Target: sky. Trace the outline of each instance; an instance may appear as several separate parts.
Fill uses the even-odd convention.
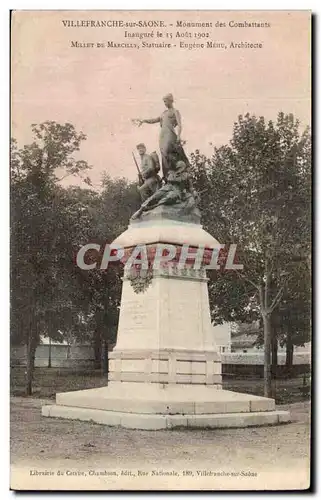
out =
[[[188,154],[198,148],[206,154],[211,154],[211,143],[218,146],[227,143],[231,137],[233,125],[239,115],[247,112],[274,120],[279,111],[292,112],[301,122],[303,127],[310,124],[310,20],[308,11],[257,11],[253,12],[239,11],[121,11],[19,11],[14,13],[12,27],[12,134],[21,146],[32,139],[30,125],[52,119],[61,123],[69,122],[87,135],[87,141],[82,144],[79,158],[86,160],[93,167],[89,174],[96,187],[104,171],[113,177],[123,176],[133,179],[137,176],[131,153],[139,142],[144,142],[150,152],[158,148],[159,125],[144,125],[139,128],[133,125],[131,118],[149,118],[159,116],[164,109],[162,98],[168,92],[174,93],[175,107],[181,112],[183,127],[182,137],[186,142],[185,150]],[[137,39],[125,39],[123,28],[65,28],[61,20],[163,20],[168,27],[162,32],[183,33],[209,32],[210,40],[230,45],[231,42],[258,42],[263,44],[263,49],[183,49],[178,46],[180,41],[189,43],[202,41],[186,38],[175,39],[176,46],[169,49],[142,49],[71,48],[71,42],[90,43],[103,43],[107,41],[137,43]],[[189,22],[213,22],[213,28],[192,29],[174,28],[177,20]],[[232,28],[229,23],[245,22],[270,22],[270,28]],[[215,28],[217,21],[228,24],[225,28]],[[68,183],[79,184],[78,180],[68,179]]]

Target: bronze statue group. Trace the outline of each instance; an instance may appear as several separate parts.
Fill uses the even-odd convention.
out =
[[[136,146],[141,159],[141,168],[139,172],[140,182],[139,191],[141,196],[142,204],[140,208],[132,217],[132,219],[138,219],[144,212],[149,211],[160,205],[170,205],[182,209],[186,214],[191,212],[196,206],[196,201],[197,195],[193,188],[189,167],[189,163],[183,148],[181,141],[181,134],[182,126],[181,117],[179,111],[174,108],[173,103],[174,102],[172,94],[168,94],[163,99],[166,109],[159,117],[151,119],[136,119],[132,121],[140,127],[144,123],[152,124],[160,123],[159,147],[161,155],[162,179],[159,174],[160,170],[160,163],[156,151],[148,155],[145,144],[141,143]]]

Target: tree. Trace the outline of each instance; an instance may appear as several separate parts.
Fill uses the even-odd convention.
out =
[[[264,340],[264,362],[265,396],[271,397],[271,367],[272,315],[280,303],[295,269],[306,261],[310,251],[310,188],[311,182],[310,159],[310,135],[308,130],[300,133],[299,122],[290,114],[279,113],[275,123],[251,115],[240,116],[234,126],[232,139],[228,145],[215,149],[212,158],[207,158],[198,151],[191,158],[195,185],[201,193],[200,206],[206,228],[223,243],[237,243],[239,259],[244,265],[243,271],[236,271],[234,276],[230,281],[229,292],[237,285],[240,291],[247,284],[247,298],[234,302],[234,309],[240,314],[247,310],[250,303],[258,311],[263,324]],[[221,285],[219,280],[214,286],[215,291]],[[226,316],[226,305],[222,316]]]
[[[26,394],[32,394],[32,385],[35,351],[40,339],[41,332],[48,333],[53,338],[60,335],[57,329],[50,327],[55,319],[61,318],[57,313],[62,302],[61,291],[63,284],[60,278],[63,271],[62,263],[66,258],[65,250],[70,228],[67,224],[64,190],[57,183],[63,178],[69,175],[82,175],[90,168],[85,161],[75,159],[73,154],[79,150],[81,142],[86,139],[84,133],[77,133],[73,126],[68,123],[61,125],[51,120],[39,125],[31,125],[35,141],[19,149],[16,142],[12,140],[11,161],[11,295],[11,322],[13,334],[12,340],[27,345],[27,361]],[[62,172],[62,177],[58,176],[57,171]]]
[[[78,293],[78,306],[86,319],[88,328],[90,332],[89,337],[93,344],[95,353],[96,368],[100,368],[102,361],[103,346],[115,343],[118,322],[121,292],[121,269],[117,266],[108,266],[107,270],[102,270],[98,268],[91,270],[83,270],[72,264],[69,273],[75,280]],[[89,242],[94,242],[100,245],[102,254],[106,244],[110,244],[117,236],[127,228],[130,217],[138,208],[139,198],[136,184],[128,182],[125,178],[112,179],[106,175],[102,178],[102,191],[95,200],[94,204],[88,203],[87,208],[93,217],[86,224],[87,229],[83,228],[84,233],[86,233],[86,239],[78,239],[77,251],[81,246]]]
[[[86,138],[82,133],[78,134],[70,124],[60,125],[52,122],[32,126],[36,141],[18,150],[16,141],[12,141],[11,167],[12,173],[11,204],[12,209],[11,232],[12,241],[11,254],[12,295],[11,308],[12,342],[27,345],[27,370],[26,393],[31,395],[35,351],[42,335],[58,341],[63,340],[92,341],[100,364],[102,343],[114,342],[118,320],[121,285],[120,270],[115,267],[103,272],[99,270],[83,271],[76,264],[76,254],[81,247],[90,242],[100,243],[102,248],[126,228],[130,216],[137,208],[139,198],[136,185],[124,179],[111,180],[108,176],[104,176],[100,192],[92,191],[88,177],[83,180],[90,186],[85,189],[77,187],[64,188],[58,183],[69,175],[78,175],[83,177],[89,167],[87,163],[73,158],[73,153],[79,150],[80,142]]]
[[[291,373],[293,362],[293,350],[294,346],[302,346],[311,340],[311,302],[310,271],[305,262],[300,264],[290,276],[287,288],[274,315],[274,322],[276,333],[276,337],[281,346],[286,345],[286,365],[288,373]]]

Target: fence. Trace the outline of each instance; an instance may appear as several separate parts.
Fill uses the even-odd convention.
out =
[[[91,346],[85,345],[72,345],[74,346],[51,344],[42,344],[37,347],[35,358],[35,367],[48,367],[50,357],[52,367],[70,368],[77,369],[93,369],[95,363],[94,350]],[[259,351],[255,353],[221,353],[222,365],[222,373],[226,375],[263,375],[264,353]],[[307,351],[300,353],[294,353],[293,362],[293,374],[299,374],[309,370],[311,360],[311,356]],[[26,365],[26,346],[11,347],[11,366]],[[282,374],[285,370],[285,353],[283,352],[278,354],[278,374]]]
[[[51,357],[51,367],[74,368],[78,368],[89,369],[94,368],[94,351],[91,346],[77,345],[73,346],[52,344],[54,345],[44,344],[37,347],[35,355],[35,367],[47,367],[49,364],[49,360]],[[22,365],[26,365],[26,347],[24,346],[11,347],[10,357],[12,366]]]

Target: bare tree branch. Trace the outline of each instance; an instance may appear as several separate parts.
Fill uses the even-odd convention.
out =
[[[66,178],[67,177],[73,174],[69,173],[63,176],[59,179],[57,179],[57,182],[59,182]]]
[[[250,283],[256,290],[260,291],[260,286],[258,285],[247,277],[239,272],[239,271],[236,270],[237,275],[241,278]]]
[[[268,312],[271,313],[272,313],[276,306],[277,306],[281,299],[286,285],[286,281],[285,281],[279,290],[272,302],[269,308],[268,307]]]

